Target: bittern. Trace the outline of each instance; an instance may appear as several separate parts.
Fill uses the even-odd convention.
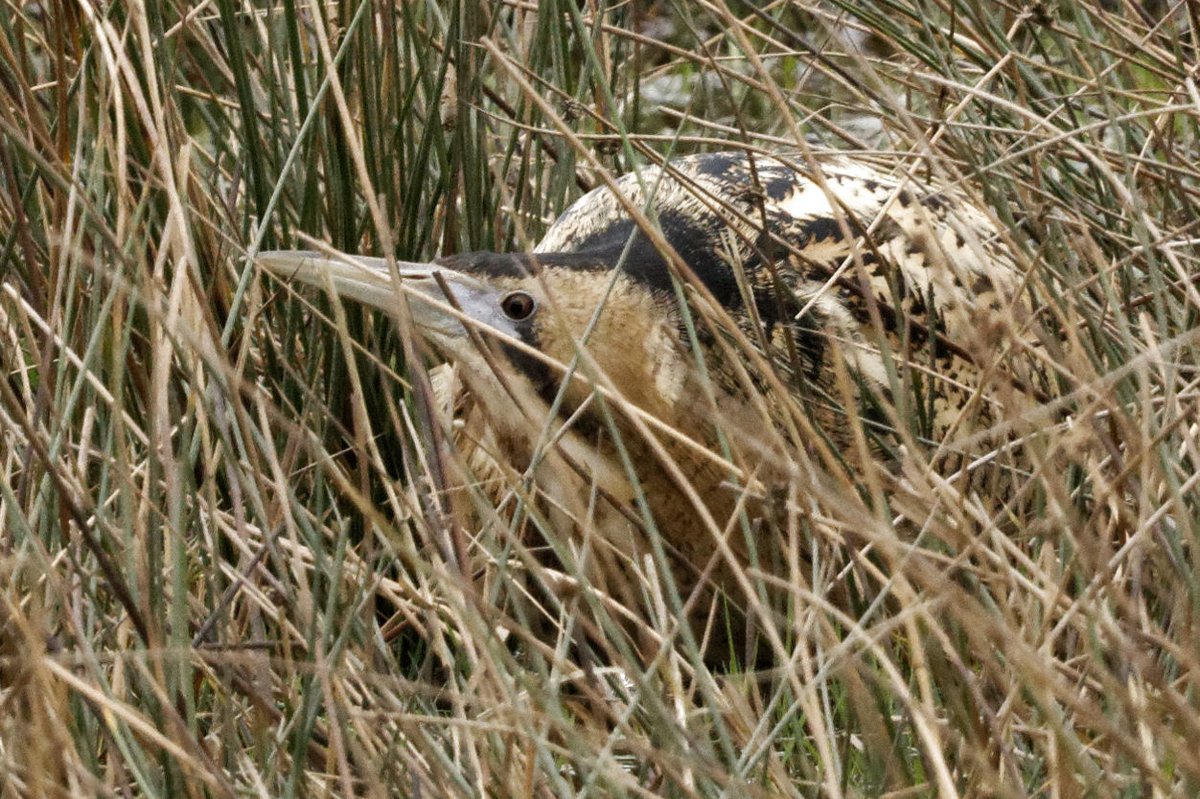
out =
[[[457,363],[463,392],[452,401],[460,417],[458,442],[467,462],[531,472],[549,515],[575,536],[605,542],[597,584],[610,587],[641,564],[651,534],[660,535],[686,596],[703,579],[736,600],[747,587],[735,577],[748,549],[737,520],[762,508],[763,484],[792,467],[773,427],[789,413],[812,421],[802,446],[842,453],[848,469],[862,468],[861,445],[852,447],[846,419],[874,418],[883,428],[905,424],[893,409],[907,396],[912,436],[943,444],[965,439],[1004,415],[1000,401],[1019,378],[998,363],[998,353],[1022,346],[1019,270],[995,223],[960,190],[834,153],[793,157],[728,152],[687,157],[630,174],[585,195],[566,210],[531,253],[476,252],[391,267],[385,259],[300,252],[263,252],[257,262],[277,276],[326,287],[380,311],[400,316],[404,297],[412,325],[444,358]],[[861,406],[847,416],[847,401]]]

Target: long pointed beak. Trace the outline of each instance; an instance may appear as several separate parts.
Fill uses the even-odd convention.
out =
[[[392,314],[399,313],[397,292],[387,261],[381,258],[347,255],[330,256],[314,251],[265,251],[257,254],[255,260],[258,265],[282,279],[295,279],[307,284],[333,291],[340,297],[351,299]],[[473,278],[431,263],[396,262],[401,291],[409,297],[409,307],[414,323],[427,332],[455,336],[463,334],[464,328],[434,275],[440,273],[444,284],[450,289],[458,302],[487,291],[487,287]]]
[[[335,257],[314,251],[265,251],[257,254],[255,261],[261,267],[283,279],[292,279],[321,288],[332,289],[338,296],[351,299],[381,310],[393,310],[398,299],[386,259],[348,255]],[[434,285],[432,275],[436,267],[432,264],[397,262],[399,278]]]

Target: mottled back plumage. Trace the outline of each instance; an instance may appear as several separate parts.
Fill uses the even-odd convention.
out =
[[[1021,276],[993,221],[963,194],[837,154],[823,154],[811,162],[800,155],[788,157],[730,152],[690,156],[619,178],[616,186],[637,206],[652,209],[663,234],[718,302],[751,334],[755,321],[765,329],[768,340],[781,345],[781,327],[789,326],[808,376],[816,376],[831,351],[831,337],[837,337],[850,366],[887,394],[888,375],[870,311],[877,310],[892,362],[909,362],[928,383],[923,392],[933,411],[925,430],[936,441],[951,429],[959,438],[995,417],[987,405],[995,397],[981,397],[978,418],[960,420],[959,413],[979,387],[975,374],[993,363],[1002,343],[1028,337],[1015,331],[1023,315],[1016,297]],[[674,301],[668,264],[607,187],[586,194],[563,213],[536,248],[536,254],[573,253],[593,256],[595,261],[614,265],[625,251],[624,270],[633,278]]]

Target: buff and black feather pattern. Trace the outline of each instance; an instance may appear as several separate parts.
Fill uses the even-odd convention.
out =
[[[638,581],[629,579],[652,547],[634,512],[636,494],[625,463],[631,466],[682,596],[700,590],[742,597],[735,563],[752,563],[750,543],[738,534],[724,539],[729,549],[715,561],[711,532],[733,529],[738,514],[771,515],[779,479],[795,474],[792,454],[766,431],[782,417],[758,412],[765,407],[803,415],[813,424],[793,426],[815,448],[810,431],[825,439],[852,474],[871,453],[851,444],[853,405],[882,432],[865,443],[894,451],[891,429],[928,438],[940,468],[969,466],[996,453],[995,427],[1019,412],[1021,352],[1030,345],[1020,291],[1022,275],[996,224],[963,192],[833,153],[815,159],[721,153],[688,157],[632,174],[580,198],[554,223],[532,254],[467,253],[440,262],[504,290],[542,291],[550,318],[515,329],[524,344],[564,364],[573,357],[585,326],[589,354],[627,401],[694,442],[633,428],[620,414],[606,427],[596,415],[588,382],[560,385],[540,361],[510,354],[507,365],[531,390],[513,395],[487,381],[485,367],[471,357],[436,374],[433,387],[453,425],[470,481],[497,502],[530,473],[551,529],[584,530],[588,583],[638,608]],[[718,310],[770,356],[766,367],[788,372],[787,397],[770,390],[749,401],[747,380],[757,380],[739,348],[713,346],[729,326]],[[538,398],[564,423],[544,457],[534,457],[541,433],[511,408],[539,411]],[[673,253],[665,255],[635,221],[614,189],[653,219]],[[1000,468],[970,482],[996,498],[1009,490]],[[705,630],[715,593],[703,593],[690,618],[695,630]],[[694,443],[716,452],[721,437],[737,439],[729,460],[697,456]],[[684,330],[679,296],[702,322]],[[747,632],[733,611],[717,628]],[[699,360],[710,392],[700,389]]]
[[[960,191],[835,154],[806,158],[729,152],[690,156],[619,178],[616,186],[635,205],[648,209],[670,244],[712,296],[747,330],[776,341],[781,330],[793,335],[814,374],[835,343],[850,368],[886,394],[889,382],[887,359],[908,365],[929,399],[930,435],[966,434],[995,415],[986,407],[975,407],[974,425],[961,420],[961,409],[975,397],[977,406],[995,400],[982,399],[978,375],[1018,338],[1020,272],[994,221]],[[560,216],[535,250],[538,258],[553,259],[555,254],[573,254],[588,264],[619,265],[632,279],[673,298],[671,272],[666,259],[640,230],[607,186],[584,195]]]

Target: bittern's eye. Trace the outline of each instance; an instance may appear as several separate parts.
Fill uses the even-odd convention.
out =
[[[523,321],[529,318],[536,309],[536,302],[532,295],[523,291],[513,291],[504,296],[500,302],[501,308],[508,318],[514,321]]]

